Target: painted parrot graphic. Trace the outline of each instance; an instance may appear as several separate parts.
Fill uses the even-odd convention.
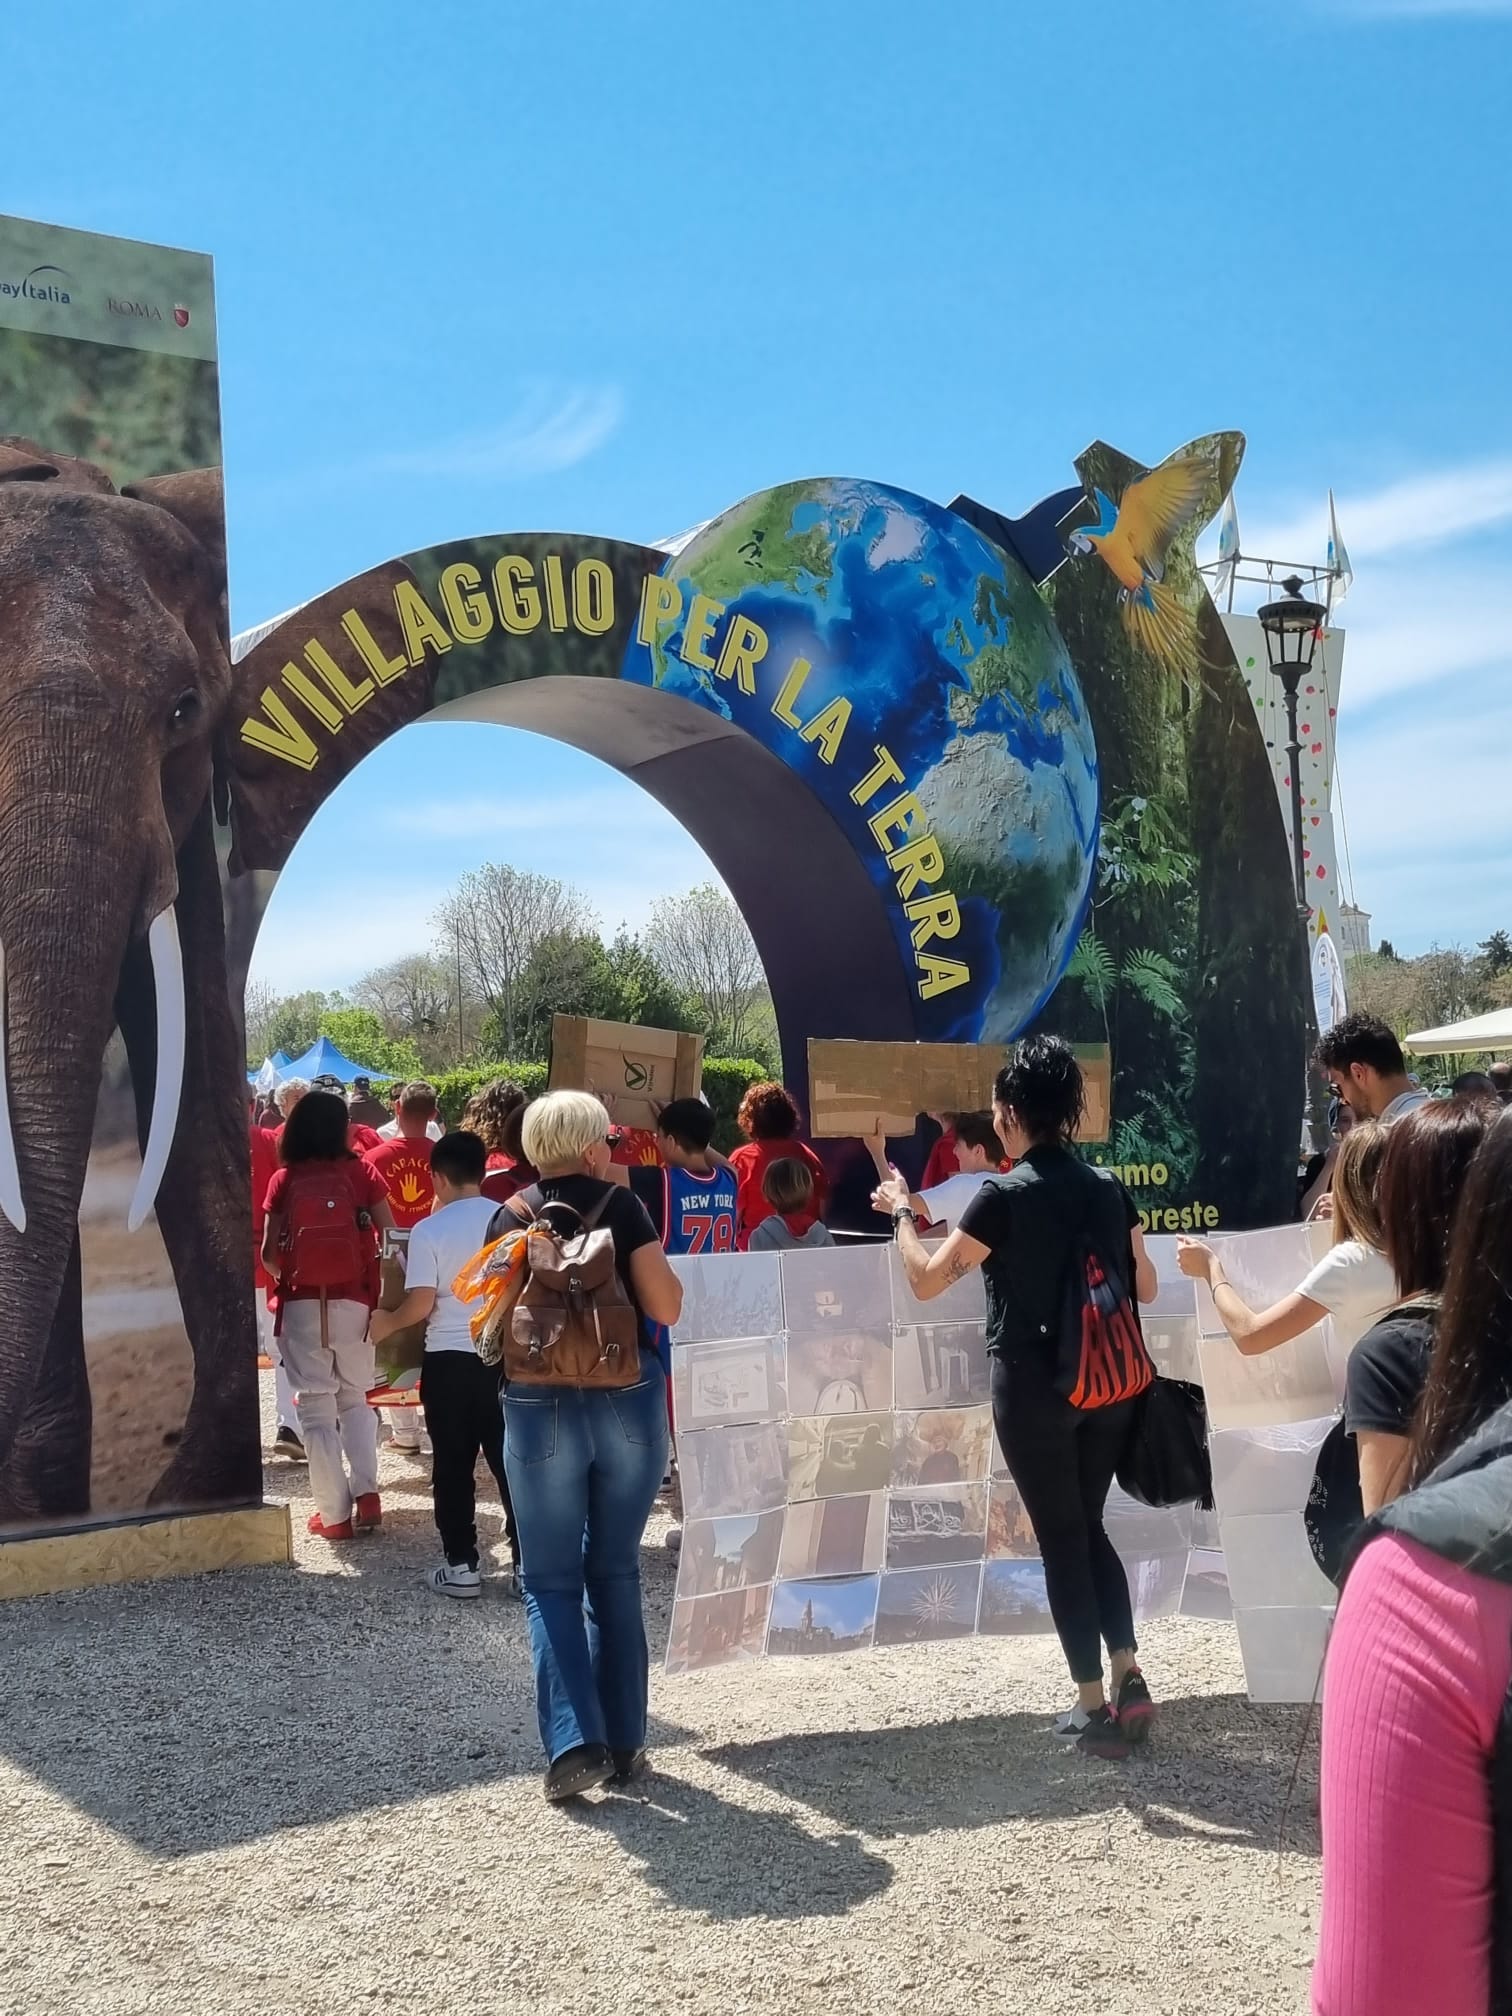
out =
[[[1186,447],[1149,472],[1129,482],[1117,504],[1102,490],[1094,486],[1090,495],[1099,513],[1096,524],[1073,529],[1067,536],[1074,552],[1096,553],[1118,582],[1121,620],[1135,642],[1169,669],[1181,671],[1194,665],[1196,646],[1196,615],[1164,580],[1166,557],[1175,538],[1212,511],[1207,502],[1215,472],[1212,458]]]

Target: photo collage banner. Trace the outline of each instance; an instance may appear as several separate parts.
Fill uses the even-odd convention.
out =
[[[673,1398],[686,1520],[666,1666],[672,1674],[751,1658],[814,1655],[983,1635],[1051,1632],[1043,1568],[1031,1525],[998,1451],[991,1415],[982,1276],[976,1272],[927,1305],[914,1300],[893,1248],[862,1246],[674,1260],[686,1299],[673,1339]],[[1106,1525],[1128,1569],[1137,1617],[1235,1618],[1253,1699],[1311,1699],[1334,1592],[1312,1562],[1302,1517],[1316,1456],[1341,1391],[1326,1325],[1263,1360],[1241,1358],[1175,1265],[1175,1239],[1147,1240],[1160,1277],[1157,1301],[1142,1312],[1146,1338],[1161,1373],[1203,1383],[1209,1395],[1217,1511],[1148,1509],[1113,1488]],[[1216,1239],[1235,1285],[1273,1301],[1295,1286],[1312,1262],[1306,1227]]]

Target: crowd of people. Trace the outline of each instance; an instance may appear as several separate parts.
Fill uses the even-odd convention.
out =
[[[420,1397],[433,1464],[438,1594],[475,1598],[483,1587],[473,1477],[481,1453],[499,1484],[510,1556],[507,1585],[525,1601],[550,1800],[635,1778],[645,1766],[647,1651],[638,1566],[644,1528],[673,1462],[668,1338],[683,1292],[667,1257],[827,1242],[827,1175],[783,1086],[752,1086],[739,1112],[744,1144],[723,1156],[703,1100],[677,1100],[660,1113],[657,1165],[623,1166],[606,1109],[586,1092],[527,1097],[504,1082],[476,1096],[456,1131],[440,1134],[430,1086],[399,1087],[384,1132],[327,1088],[282,1087],[279,1128],[254,1128],[260,1256],[275,1313],[268,1338],[283,1368],[278,1435],[303,1439],[316,1506],[310,1530],[337,1544],[379,1523],[371,1341],[409,1323],[426,1326]],[[1332,1222],[1328,1253],[1273,1307],[1253,1309],[1227,1278],[1218,1246],[1195,1237],[1177,1242],[1182,1271],[1205,1281],[1237,1351],[1264,1354],[1330,1318],[1345,1389],[1341,1427],[1357,1499],[1324,1695],[1324,1915],[1314,1994],[1318,2011],[1492,2010],[1512,1988],[1512,1929],[1497,1902],[1512,1867],[1512,1119],[1505,1103],[1512,1071],[1474,1074],[1435,1100],[1414,1083],[1389,1029],[1355,1014],[1325,1035],[1314,1059],[1338,1103],[1335,1148],[1306,1181],[1305,1209]],[[1135,1311],[1157,1291],[1134,1203],[1118,1176],[1074,1152],[1085,1092],[1072,1050],[1045,1036],[1024,1041],[997,1080],[992,1114],[955,1114],[917,1188],[894,1169],[877,1137],[874,1207],[888,1218],[913,1295],[925,1303],[977,1267],[984,1273],[995,1432],[1040,1548],[1052,1618],[1076,1692],[1052,1734],[1096,1758],[1122,1758],[1149,1739],[1157,1711],[1139,1662],[1128,1579],[1103,1519],[1150,1377]],[[451,1282],[490,1238],[557,1214],[608,1230],[622,1293],[635,1313],[638,1365],[612,1389],[500,1381],[478,1355]],[[285,1277],[288,1233],[311,1175],[338,1193],[367,1238],[409,1228],[404,1301],[373,1316],[370,1277],[307,1294]]]

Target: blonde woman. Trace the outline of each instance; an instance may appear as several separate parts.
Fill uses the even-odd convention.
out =
[[[535,1671],[538,1721],[547,1761],[545,1797],[557,1803],[610,1780],[626,1784],[644,1769],[649,1665],[638,1567],[642,1535],[667,1467],[669,1439],[666,1388],[651,1326],[677,1322],[683,1293],[641,1199],[608,1179],[610,1121],[603,1104],[585,1092],[550,1093],[525,1109],[522,1145],[540,1180],[504,1206],[524,1221],[555,1204],[585,1220],[592,1214],[613,1237],[618,1273],[639,1318],[641,1377],[621,1390],[511,1383],[504,1392],[505,1468],[519,1535],[523,1587]]]
[[[1221,1260],[1205,1241],[1178,1237],[1177,1262],[1184,1275],[1207,1281],[1220,1320],[1242,1355],[1261,1355],[1297,1337],[1331,1314],[1342,1354],[1350,1353],[1363,1335],[1397,1300],[1394,1271],[1382,1252],[1382,1228],[1375,1194],[1389,1137],[1389,1129],[1375,1121],[1355,1124],[1340,1144],[1333,1179],[1333,1245],[1295,1290],[1265,1310],[1253,1310],[1227,1279]]]

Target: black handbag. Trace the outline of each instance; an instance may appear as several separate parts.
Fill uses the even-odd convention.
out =
[[[1134,1403],[1135,1413],[1126,1449],[1115,1475],[1125,1494],[1146,1506],[1162,1508],[1194,1503],[1206,1510],[1212,1509],[1212,1474],[1205,1400],[1200,1386],[1158,1375]]]
[[[1319,1568],[1337,1588],[1342,1586],[1343,1573],[1354,1540],[1365,1520],[1357,1444],[1341,1416],[1334,1424],[1320,1449],[1303,1517],[1310,1547]]]

